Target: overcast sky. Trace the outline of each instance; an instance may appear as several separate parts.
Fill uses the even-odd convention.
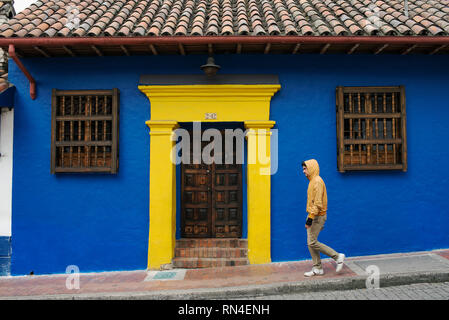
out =
[[[14,0],[14,8],[16,12],[17,13],[21,12],[24,9],[30,5],[34,2],[38,1],[36,0]]]

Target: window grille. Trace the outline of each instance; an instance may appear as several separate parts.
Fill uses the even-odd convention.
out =
[[[338,153],[337,157],[338,169],[341,172],[352,170],[407,170],[406,121],[405,90],[403,86],[395,87],[337,87],[336,101],[337,107],[337,147]]]
[[[118,89],[106,90],[87,90],[83,91],[67,90],[58,90],[54,89],[52,93],[52,122],[51,145],[51,173],[68,172],[93,172],[116,173],[118,169],[118,147],[119,121],[118,117],[119,111],[119,94]]]

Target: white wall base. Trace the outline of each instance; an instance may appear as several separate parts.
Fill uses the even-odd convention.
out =
[[[9,110],[8,108],[0,108],[1,113],[0,122],[0,198],[0,236],[11,236],[11,214],[12,192],[12,177],[13,155],[13,133],[14,111],[13,109]]]

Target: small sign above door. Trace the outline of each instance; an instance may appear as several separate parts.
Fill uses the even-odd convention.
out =
[[[205,120],[216,120],[217,118],[217,113],[205,113]]]

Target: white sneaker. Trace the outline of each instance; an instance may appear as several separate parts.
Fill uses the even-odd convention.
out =
[[[324,273],[323,269],[319,269],[315,267],[313,267],[311,271],[307,272],[304,273],[304,276],[309,277],[317,275],[323,275]]]
[[[344,254],[340,253],[338,256],[337,260],[336,261],[336,271],[337,273],[341,271],[343,267],[345,256]]]

